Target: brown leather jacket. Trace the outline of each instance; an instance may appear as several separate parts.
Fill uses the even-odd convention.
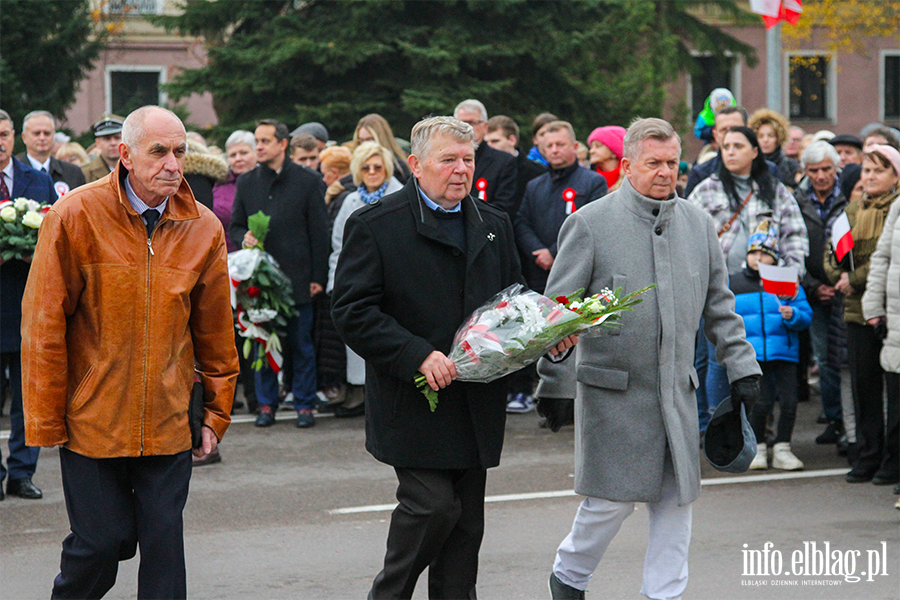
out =
[[[191,449],[188,408],[195,367],[205,388],[204,422],[221,439],[228,426],[238,368],[233,329],[224,232],[214,213],[196,203],[186,181],[169,201],[149,244],[144,223],[128,202],[123,181],[128,171],[120,164],[109,176],[71,191],[48,212],[43,222],[23,301],[22,361],[26,443],[33,446],[62,446],[91,458],[126,457],[173,454]]]

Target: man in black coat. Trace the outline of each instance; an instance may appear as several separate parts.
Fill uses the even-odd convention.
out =
[[[512,219],[517,208],[516,199],[518,168],[515,159],[507,153],[496,150],[483,141],[487,130],[488,112],[479,100],[469,99],[459,103],[454,112],[454,117],[472,126],[474,132],[476,148],[475,157],[475,171],[473,177],[473,196],[505,211]]]
[[[515,220],[515,215],[518,210],[524,196],[526,186],[529,181],[547,172],[548,167],[529,159],[526,153],[518,151],[518,143],[520,132],[517,123],[510,117],[503,115],[496,115],[488,120],[487,131],[484,140],[491,148],[508,153],[515,157],[518,170],[517,185],[516,193],[511,210],[507,211],[511,220]]]
[[[256,131],[258,167],[238,178],[229,233],[235,243],[250,248],[258,242],[248,228],[247,218],[261,211],[271,218],[264,249],[273,256],[292,284],[298,315],[289,320],[287,338],[283,343],[290,348],[293,371],[292,391],[294,406],[298,413],[297,426],[302,428],[314,426],[315,422],[312,411],[316,401],[317,386],[314,344],[312,340],[313,312],[312,298],[323,291],[327,276],[327,262],[331,247],[326,209],[324,202],[325,185],[323,179],[314,172],[287,160],[288,128],[279,121],[267,119],[259,122]],[[256,389],[259,407],[256,425],[260,427],[272,426],[279,401],[277,375],[265,364],[256,374]]]
[[[516,241],[522,254],[530,259],[524,263],[523,270],[530,288],[543,293],[549,272],[557,252],[557,238],[563,222],[567,216],[588,203],[608,193],[608,184],[602,175],[580,166],[577,160],[575,134],[571,125],[563,120],[545,125],[542,150],[546,151],[551,170],[528,183],[522,203],[515,220]]]
[[[809,331],[812,351],[819,366],[821,399],[824,412],[828,423],[824,432],[815,439],[819,444],[837,444],[844,432],[841,384],[841,370],[847,333],[842,317],[843,296],[837,292],[824,268],[824,256],[828,249],[833,224],[849,205],[838,183],[838,165],[841,157],[829,142],[819,141],[809,145],[802,153],[801,162],[806,177],[794,192],[808,232],[809,253],[805,260],[806,272],[800,282],[803,287],[813,311],[813,319]],[[801,359],[798,364],[800,380],[806,381],[809,353],[801,338]]]
[[[70,190],[85,184],[85,176],[79,167],[51,156],[55,131],[55,120],[52,114],[46,111],[32,111],[26,115],[23,120],[22,139],[26,147],[26,152],[20,154],[17,158],[24,163],[31,165],[34,169],[48,174],[52,179],[57,196],[61,197]]]
[[[476,162],[472,127],[451,117],[433,117],[420,122],[412,129],[409,163],[413,175],[404,189],[357,211],[347,221],[342,252],[337,266],[332,307],[335,324],[346,343],[366,360],[366,447],[375,458],[396,468],[399,505],[392,516],[383,571],[376,576],[370,598],[410,598],[420,573],[429,566],[429,596],[433,598],[474,598],[479,550],[483,534],[486,469],[498,465],[504,436],[506,384],[503,378],[488,384],[455,382],[456,368],[448,356],[456,330],[469,314],[502,289],[522,280],[510,221],[504,212],[469,196]],[[413,383],[417,371],[425,375],[431,388],[440,392],[435,412]]]

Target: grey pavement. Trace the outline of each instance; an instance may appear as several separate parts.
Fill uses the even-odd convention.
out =
[[[245,415],[232,425],[222,445],[223,463],[195,469],[185,516],[189,595],[193,598],[325,599],[364,598],[382,562],[390,514],[396,482],[392,469],[373,460],[364,449],[364,419],[321,418],[312,430],[296,430],[291,420],[280,420],[269,430],[256,429]],[[848,467],[831,446],[817,446],[813,440],[823,427],[814,423],[821,405],[816,398],[800,407],[794,438],[794,451],[807,465],[802,479],[774,471],[735,476],[718,473],[703,462],[704,491],[693,507],[694,521],[687,600],[764,599],[900,599],[900,511],[895,510],[891,486],[849,485],[840,476]],[[546,582],[557,546],[568,532],[580,499],[571,493],[573,478],[573,428],[555,434],[539,427],[535,413],[510,416],[501,466],[489,472],[486,509],[486,531],[481,557],[478,593],[483,600],[549,598]],[[43,450],[35,480],[45,493],[43,501],[9,498],[0,504],[0,599],[47,598],[59,565],[60,544],[68,531],[56,449]],[[639,505],[615,539],[587,591],[587,599],[638,599],[648,527],[646,507]],[[138,560],[121,563],[118,581],[107,598],[135,598]],[[804,553],[814,541],[819,552],[829,543],[830,567],[846,576],[816,574],[817,567]],[[760,557],[768,541],[767,566],[780,568],[780,576],[758,576],[749,571],[744,557]],[[862,576],[876,556],[885,560],[875,576]],[[427,571],[421,578],[415,598],[426,598]],[[514,494],[537,495],[530,499],[494,498]],[[334,513],[343,508],[359,508],[362,512]],[[8,430],[8,418],[3,418],[0,427]]]

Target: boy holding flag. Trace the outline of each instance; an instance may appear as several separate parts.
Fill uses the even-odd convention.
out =
[[[760,401],[753,405],[749,420],[758,441],[757,454],[749,469],[768,469],[767,445],[765,441],[766,420],[775,402],[779,402],[779,416],[772,458],[772,468],[787,470],[802,470],[804,464],[792,453],[790,445],[797,407],[797,364],[799,356],[799,332],[808,328],[812,319],[812,310],[799,283],[797,267],[773,267],[778,258],[778,240],[768,221],[763,221],[748,240],[747,259],[743,270],[730,276],[730,287],[735,295],[735,312],[743,318],[748,341],[753,345],[762,373],[760,384]]]

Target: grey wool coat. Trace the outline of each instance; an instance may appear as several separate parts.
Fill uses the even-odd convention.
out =
[[[726,268],[711,216],[677,196],[661,202],[638,194],[627,179],[618,190],[578,210],[565,220],[559,236],[559,251],[549,276],[546,296],[566,295],[584,287],[587,295],[621,287],[626,294],[655,283],[632,312],[624,312],[619,329],[607,328],[584,335],[573,357],[555,364],[543,358],[539,365],[541,381],[536,395],[541,398],[575,398],[575,492],[614,501],[657,502],[661,499],[665,453],[670,452],[678,486],[678,503],[683,506],[695,500],[700,493],[699,432],[695,393],[699,380],[693,366],[696,331],[702,315],[708,339],[715,344],[717,361],[726,366],[730,382],[760,372],[753,348],[746,340],[742,319],[734,311],[734,296],[728,288]]]

